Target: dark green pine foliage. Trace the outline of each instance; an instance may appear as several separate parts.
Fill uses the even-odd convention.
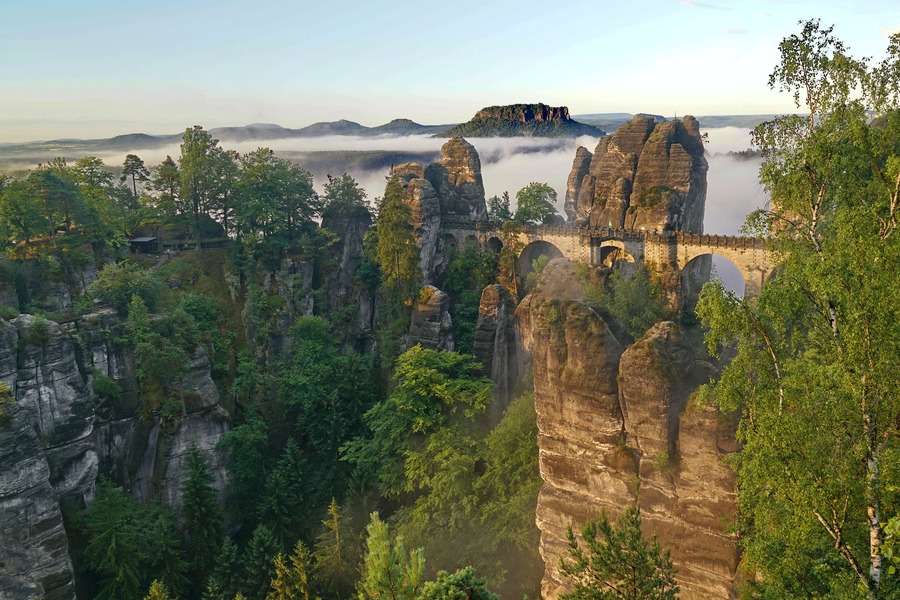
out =
[[[264,525],[258,525],[254,531],[251,539],[244,553],[243,563],[245,578],[244,587],[247,600],[265,600],[271,582],[275,575],[274,558],[280,554],[282,549],[271,529]]]
[[[670,559],[668,550],[663,550],[655,537],[649,542],[642,536],[640,510],[632,505],[627,508],[614,525],[609,520],[604,511],[598,521],[588,521],[582,531],[583,547],[578,541],[570,526],[568,534],[570,560],[561,559],[561,572],[572,580],[573,586],[572,591],[561,595],[562,600],[673,600],[677,598],[679,589],[675,582],[675,569]]]
[[[269,443],[267,425],[255,411],[246,417],[245,422],[223,435],[216,448],[225,455],[231,476],[229,487],[230,496],[242,520],[242,525],[250,530],[255,524],[254,518],[258,512],[257,507],[260,500],[260,491],[264,490],[266,478],[271,462],[268,452]]]
[[[100,577],[100,590],[96,597],[100,600],[112,600],[141,597],[154,579],[161,580],[172,594],[177,595],[186,586],[185,565],[180,553],[180,540],[174,526],[174,517],[169,510],[157,504],[143,505],[131,496],[107,482],[102,482],[98,487],[93,503],[84,515],[85,530],[88,540],[84,556],[86,566]]]
[[[279,550],[290,548],[302,533],[303,526],[306,522],[307,506],[306,498],[307,494],[306,487],[312,477],[311,470],[294,439],[289,439],[279,461],[266,477],[265,492],[262,500],[259,505],[259,522],[265,524],[278,542]]]
[[[316,465],[316,477],[306,477],[304,487],[309,500],[314,506],[324,508],[331,497],[342,495],[350,474],[350,465],[340,460],[340,447],[364,430],[362,416],[374,400],[371,369],[365,357],[351,350],[342,353],[327,321],[319,317],[301,317],[291,330],[293,340],[290,352],[280,376],[280,401],[286,405],[288,418],[295,422],[297,437],[305,453]]]
[[[205,458],[193,442],[188,449],[186,465],[188,475],[181,488],[182,494],[181,514],[184,534],[186,538],[186,558],[191,576],[190,597],[198,597],[204,587],[207,578],[214,568],[223,540],[223,521],[215,490],[212,486],[214,478],[210,472]]]
[[[234,598],[243,588],[242,573],[242,566],[239,556],[237,547],[227,536],[223,541],[216,559],[215,565],[208,579],[201,600],[218,600]]]

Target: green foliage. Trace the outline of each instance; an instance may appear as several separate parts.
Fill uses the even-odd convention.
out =
[[[265,600],[271,583],[275,576],[275,559],[281,552],[280,545],[269,528],[264,525],[258,525],[254,531],[251,539],[244,553],[243,562],[245,576],[244,589],[248,600]]]
[[[519,224],[548,223],[552,222],[557,213],[555,206],[557,195],[555,190],[546,183],[538,182],[531,182],[516,193],[517,207],[515,212],[514,221]]]
[[[487,210],[490,221],[496,223],[504,223],[513,219],[513,215],[510,208],[510,200],[508,192],[504,191],[501,197],[493,196],[487,200]]]
[[[423,546],[428,562],[438,569],[452,570],[473,564],[506,596],[518,598],[538,590],[542,564],[535,550],[539,541],[539,534],[534,522],[537,495],[542,483],[538,468],[537,427],[532,395],[526,393],[511,403],[499,424],[485,437],[471,434],[464,428],[444,428],[429,438],[427,447],[417,455],[411,474],[419,478],[422,492],[398,520],[398,531],[413,544]]]
[[[347,463],[340,461],[339,448],[352,438],[361,434],[364,428],[362,416],[374,403],[373,375],[365,357],[350,350],[341,353],[327,321],[319,317],[300,317],[291,330],[292,344],[279,377],[279,399],[287,408],[287,415],[295,422],[298,439],[316,465],[316,489],[309,485],[315,504],[323,506],[333,497],[341,493],[349,476]]]
[[[185,548],[185,556],[191,576],[192,588],[189,593],[189,597],[199,597],[207,579],[215,566],[223,540],[223,521],[215,491],[212,486],[214,478],[209,471],[206,459],[194,442],[189,447],[186,459],[187,477],[181,485],[181,512],[182,530],[186,539]]]
[[[275,575],[270,584],[270,590],[265,600],[308,600],[312,599],[310,579],[311,561],[310,553],[301,541],[297,541],[292,554],[286,560],[283,554],[278,554],[274,561]]]
[[[142,387],[142,399],[145,411],[155,411],[167,398],[172,391],[172,386],[180,380],[187,371],[190,361],[188,353],[180,346],[178,336],[168,335],[161,328],[168,323],[164,320],[151,321],[146,305],[139,296],[133,295],[128,311],[128,320],[125,327],[128,340],[133,348],[136,361],[136,376]],[[183,334],[183,329],[178,330]]]
[[[268,436],[266,424],[258,414],[250,413],[244,422],[223,435],[217,446],[217,450],[223,454],[232,477],[229,483],[229,490],[239,512],[243,516],[246,524],[248,515],[255,515],[260,490],[263,490],[271,461],[268,456]]]
[[[96,280],[88,287],[88,292],[94,297],[108,304],[117,310],[123,317],[126,313],[134,295],[139,296],[150,311],[155,310],[162,294],[163,285],[154,272],[130,262],[105,264],[99,272]]]
[[[896,467],[900,446],[900,376],[895,363],[900,351],[898,295],[900,291],[895,265],[900,263],[900,245],[897,234],[898,160],[900,153],[900,115],[897,102],[899,36],[892,37],[886,61],[876,64],[848,56],[842,43],[814,20],[780,44],[781,61],[770,77],[770,86],[793,94],[809,116],[788,115],[758,126],[753,136],[764,158],[759,177],[772,199],[770,211],[757,215],[752,225],[768,230],[779,267],[757,299],[737,299],[715,284],[705,287],[696,311],[708,328],[709,349],[734,348],[735,355],[713,391],[723,408],[739,408],[743,416],[737,433],[743,449],[733,462],[738,475],[742,541],[746,562],[760,573],[751,591],[764,598],[813,597],[886,598],[897,592],[898,578],[890,573],[882,552],[886,515],[898,514],[900,473]],[[878,108],[880,117],[872,121],[866,108]]]
[[[85,561],[88,567],[101,577],[101,585],[97,598],[101,600],[139,597],[142,590],[147,589],[153,579],[158,579],[175,594],[186,585],[185,566],[180,556],[178,536],[175,532],[173,514],[159,505],[141,505],[131,496],[105,482],[101,482],[98,486],[93,503],[87,511],[84,520],[88,541],[85,551]]]
[[[164,583],[158,580],[154,580],[151,585],[147,594],[144,598],[144,600],[173,600],[168,591]]]
[[[241,157],[238,193],[240,200],[235,213],[236,229],[252,257],[262,250],[268,251],[274,248],[286,248],[299,238],[302,226],[310,221],[321,212],[321,203],[313,188],[311,175],[300,167],[276,156],[269,148],[260,148]]]
[[[390,397],[376,404],[365,415],[365,421],[372,434],[372,438],[357,438],[344,446],[343,451],[346,459],[374,480],[382,493],[389,496],[396,496],[425,484],[420,476],[409,477],[413,468],[428,452],[428,439],[433,433],[442,435],[441,430],[462,418],[471,418],[485,409],[491,399],[491,382],[478,374],[480,366],[469,356],[451,352],[441,352],[416,346],[398,358],[395,373],[395,387]]]
[[[480,300],[483,289],[496,281],[497,265],[499,258],[498,254],[489,250],[481,251],[475,244],[466,244],[461,252],[454,255],[447,268],[443,288],[449,296],[453,318],[454,338],[458,352],[471,353],[474,341],[475,329],[478,320]]]
[[[136,155],[132,154],[127,154],[124,160],[120,182],[125,183],[130,177],[132,185],[132,193],[136,198],[138,194],[137,189],[138,182],[144,183],[150,180],[150,172],[145,165],[144,161]]]
[[[590,306],[616,319],[634,339],[638,339],[651,327],[669,316],[666,295],[658,281],[651,279],[648,271],[642,266],[630,276],[626,276],[622,270],[614,269],[608,280],[608,290],[598,283],[587,283],[584,300]]]
[[[328,510],[328,518],[322,523],[326,529],[318,538],[313,551],[313,557],[315,566],[314,575],[316,586],[324,597],[339,600],[345,600],[353,595],[357,571],[358,551],[346,529],[346,518],[333,498]]]
[[[451,573],[444,571],[438,571],[436,581],[424,583],[418,600],[500,600],[498,596],[487,589],[485,579],[477,577],[474,567],[469,566]]]
[[[91,381],[93,390],[98,396],[110,400],[114,405],[118,404],[121,399],[123,389],[116,380],[110,377],[103,375],[98,372],[94,372]]]
[[[384,196],[378,204],[378,214],[376,222],[377,240],[376,255],[381,274],[381,286],[390,302],[409,303],[419,288],[421,274],[418,267],[419,251],[414,234],[411,209],[404,201],[402,186],[398,177],[392,176],[387,183]]]
[[[366,192],[358,184],[354,178],[345,173],[339,177],[327,176],[328,181],[324,184],[323,209],[323,216],[333,216],[348,215],[353,211],[362,208],[366,208]]]
[[[221,600],[225,598],[233,598],[239,593],[242,586],[242,566],[239,558],[237,546],[231,540],[226,537],[223,541],[216,559],[214,568],[207,581],[202,600]]]
[[[361,576],[357,586],[360,600],[416,600],[424,580],[424,559],[421,549],[414,550],[407,552],[401,538],[392,539],[387,525],[379,519],[378,513],[373,513],[367,531],[366,552],[361,570]]]
[[[259,522],[266,524],[282,548],[290,547],[298,538],[306,521],[308,507],[313,504],[310,500],[313,476],[313,470],[293,439],[289,439],[281,457],[266,476],[264,491],[258,506]]]
[[[588,521],[582,531],[583,548],[570,527],[568,531],[569,559],[561,559],[560,571],[573,581],[573,590],[561,595],[562,600],[673,600],[677,597],[679,589],[675,582],[675,569],[670,559],[668,550],[663,551],[655,537],[648,543],[642,536],[640,513],[636,506],[628,506],[613,527],[604,511],[598,521]]]
[[[543,271],[546,267],[550,260],[547,255],[540,255],[532,261],[530,269],[523,283],[523,293],[527,294],[536,289],[538,280]]]

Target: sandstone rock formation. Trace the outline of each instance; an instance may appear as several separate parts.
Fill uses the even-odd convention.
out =
[[[190,444],[195,442],[208,460],[221,499],[227,482],[223,463],[212,449],[231,425],[210,375],[210,361],[201,347],[195,349],[188,372],[179,384],[184,400],[184,416],[150,417],[139,413],[132,360],[127,349],[115,340],[122,335],[120,318],[109,308],[64,325],[23,314],[9,322],[0,320],[0,380],[10,387],[15,401],[10,427],[0,427],[0,598],[73,598],[72,569],[59,505],[77,508],[90,503],[99,476],[104,475],[145,501],[158,494],[165,503],[176,509],[180,503],[180,488],[186,477],[184,456]],[[91,384],[98,373],[115,379],[123,389],[122,398],[115,402],[99,397]]]
[[[614,519],[630,502],[640,506],[646,532],[658,535],[663,546],[671,549],[684,599],[729,598],[732,593],[739,554],[736,538],[724,532],[736,513],[734,477],[720,461],[725,453],[734,449],[733,431],[715,409],[688,405],[688,394],[711,374],[712,366],[697,360],[683,331],[673,323],[659,323],[630,347],[624,348],[601,317],[578,299],[582,296],[571,262],[559,259],[549,262],[534,292],[525,298],[516,310],[522,343],[532,356],[539,435],[540,466],[544,484],[539,496],[536,519],[541,532],[540,550],[546,566],[541,597],[552,600],[568,587],[558,568],[560,558],[566,556],[566,530],[569,525],[579,528],[587,519],[596,518],[602,508]]]
[[[494,401],[489,409],[491,422],[498,422],[510,400],[513,389],[520,370],[515,334],[514,303],[511,297],[504,287],[497,283],[484,288],[481,296],[473,346],[473,353],[476,359],[482,366],[482,374],[490,378],[494,384]]]
[[[5,406],[5,418],[0,421],[0,600],[15,600],[32,597],[65,600],[74,599],[74,573],[68,550],[68,543],[56,494],[50,482],[50,468],[37,435],[29,420],[29,416],[16,402]],[[18,333],[15,327],[0,320],[0,381],[14,391],[18,374],[15,350],[18,346]]]
[[[416,240],[420,251],[419,266],[426,284],[440,280],[449,258],[441,253],[439,235],[442,224],[448,225],[456,221],[468,222],[486,219],[487,214],[480,159],[474,147],[462,138],[454,138],[442,145],[440,162],[424,166],[418,163],[404,163],[394,167],[393,173],[398,176],[404,188],[405,200],[412,210]]]
[[[442,215],[450,215],[472,220],[483,220],[487,216],[480,158],[474,146],[461,137],[453,137],[441,147],[441,159],[439,163],[434,163],[425,168],[424,175],[438,194]]]
[[[631,229],[668,230],[702,233],[706,188],[706,172],[708,168],[698,122],[689,115],[678,121],[665,121],[658,124],[652,116],[637,116],[614,133],[601,139],[592,155],[579,147],[569,178],[566,197],[566,211],[571,221],[601,227],[623,227]],[[585,173],[585,163],[589,155],[590,165]]]
[[[452,330],[452,321],[449,312],[449,298],[447,294],[433,286],[427,285],[421,290],[419,300],[413,309],[409,331],[403,344],[404,351],[417,345],[436,350],[453,350],[455,345]]]

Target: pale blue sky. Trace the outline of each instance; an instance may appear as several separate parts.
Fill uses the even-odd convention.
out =
[[[797,20],[818,17],[849,45],[854,55],[882,56],[889,32],[900,29],[900,3],[896,0],[818,1],[642,0],[546,2],[428,1],[157,0],[152,2],[51,0],[0,0],[0,55],[4,61],[0,89],[0,142],[71,137],[104,137],[127,132],[174,133],[196,123],[209,127],[267,121],[298,128],[316,121],[346,118],[373,126],[401,116],[427,124],[462,122],[484,105],[539,101],[569,107],[573,114],[597,112],[647,112],[663,114],[753,114],[791,111],[791,99],[767,90],[766,79],[776,62],[778,41],[798,30]]]

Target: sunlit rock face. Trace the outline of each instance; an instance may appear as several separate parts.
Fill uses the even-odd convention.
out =
[[[623,227],[628,229],[669,230],[702,233],[706,188],[706,173],[708,168],[698,122],[694,117],[686,116],[680,121],[665,121],[657,123],[653,116],[638,116],[600,140],[593,154],[582,148],[578,149],[568,181],[565,208],[570,221],[597,227]]]
[[[429,165],[425,170],[425,177],[436,191],[440,200],[441,214],[483,221],[487,216],[480,158],[474,147],[462,137],[453,137],[442,146],[440,162]]]
[[[536,520],[541,532],[540,551],[545,563],[541,597],[555,600],[570,584],[559,571],[560,558],[567,557],[566,530],[571,524],[576,530],[604,510],[614,519],[631,503],[641,508],[645,533],[657,535],[662,545],[672,551],[683,599],[731,598],[739,556],[736,537],[725,532],[736,515],[734,476],[722,463],[723,455],[735,449],[733,428],[714,408],[691,405],[688,401],[691,392],[710,377],[714,367],[696,359],[687,335],[673,322],[660,322],[632,345],[625,347],[597,313],[580,301],[582,293],[571,263],[561,258],[548,263],[535,291],[523,300],[516,312],[523,349],[530,352],[534,375],[535,403],[539,432],[540,469],[544,482],[538,501]]]

